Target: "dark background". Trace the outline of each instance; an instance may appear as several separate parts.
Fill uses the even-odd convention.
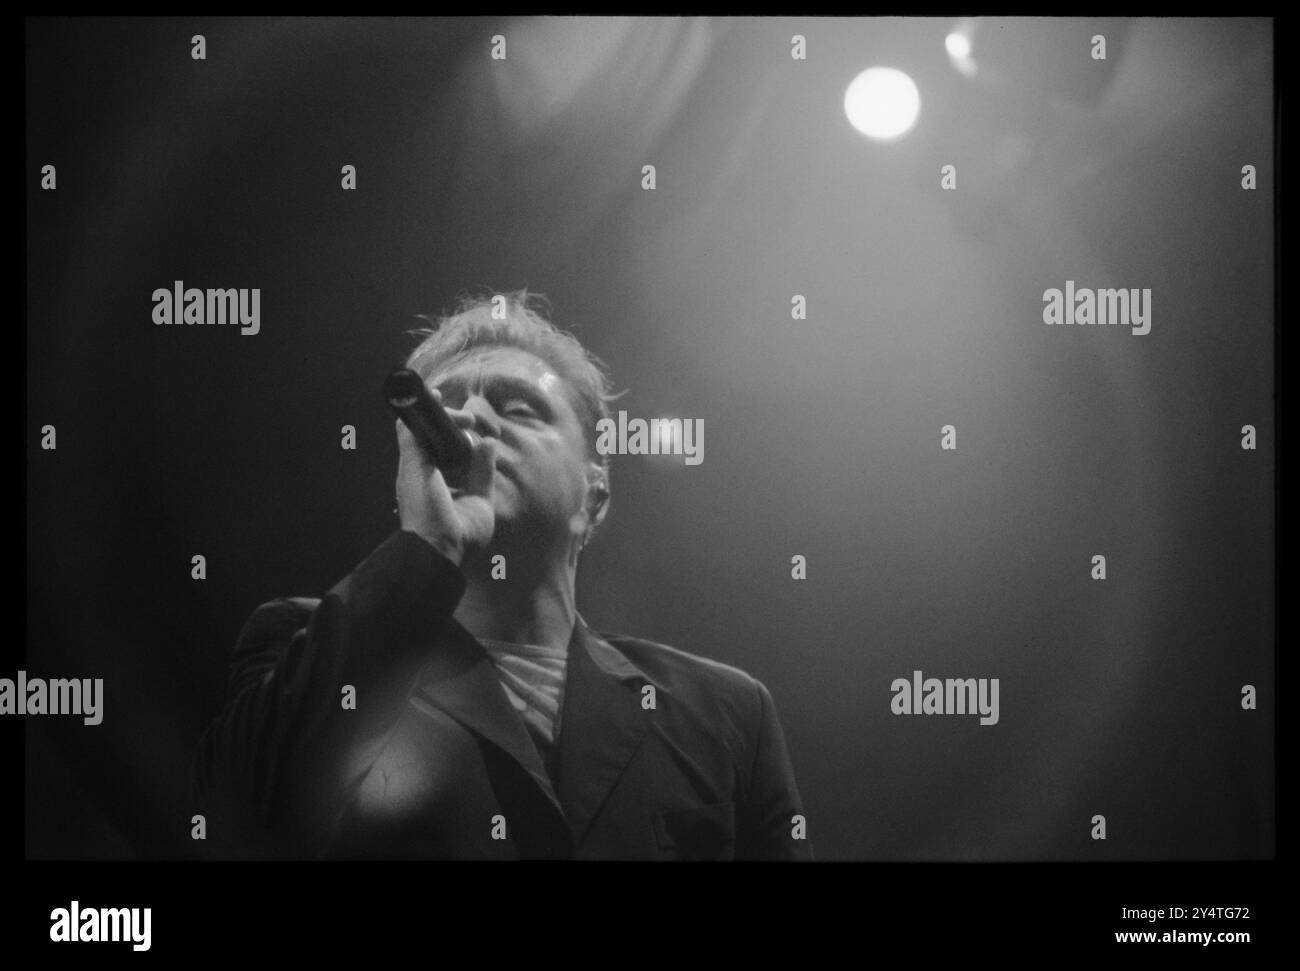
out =
[[[105,678],[104,723],[25,718],[27,855],[35,859],[168,858],[192,855],[186,776],[194,742],[221,706],[227,652],[253,607],[278,595],[322,595],[390,532],[396,448],[378,386],[413,343],[402,333],[467,290],[530,287],[551,297],[556,319],[610,364],[628,415],[703,418],[704,464],[631,456],[614,459],[611,512],[579,575],[578,608],[595,628],[644,636],[742,667],[772,688],[822,860],[1245,859],[1274,854],[1273,34],[1269,20],[983,20],[975,33],[976,79],[955,72],[942,45],[950,19],[183,20],[29,20],[26,28],[27,674]],[[896,144],[870,143],[848,125],[841,102],[849,80],[876,63],[906,69],[922,91],[918,126]],[[890,682],[918,668],[928,676],[1001,678],[1001,721],[892,716]],[[153,325],[151,292],[178,279],[193,287],[262,288],[262,332]],[[1153,289],[1152,332],[1043,326],[1042,290],[1077,285]],[[957,165],[958,191],[939,191],[940,166]],[[44,163],[58,165],[58,191],[38,189]],[[1242,684],[1258,686],[1259,711],[1240,710]],[[939,449],[939,427],[956,424],[958,451]],[[1107,34],[1108,60],[1088,58],[1092,34]],[[1092,554],[1106,554],[1109,579],[1089,580]],[[40,450],[40,426],[58,427],[58,451]],[[341,165],[358,167],[358,191],[340,190]],[[1088,838],[1093,813],[1107,815],[1108,840]],[[341,425],[358,427],[358,451],[339,448]],[[807,36],[808,61],[790,59],[791,34]],[[1244,423],[1258,427],[1259,451],[1239,448]],[[508,60],[488,58],[494,33],[507,35]],[[641,165],[657,165],[658,189],[640,189]],[[207,556],[208,580],[189,579],[193,554]],[[808,297],[808,320],[790,320],[794,293]],[[794,553],[808,557],[808,580],[789,578]],[[192,34],[207,36],[207,61],[190,59]],[[1240,189],[1245,163],[1258,166],[1258,191]]]

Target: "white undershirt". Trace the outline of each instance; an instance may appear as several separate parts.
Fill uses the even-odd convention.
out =
[[[567,649],[500,641],[479,637],[479,641],[487,651],[497,671],[506,695],[512,706],[520,715],[538,747],[544,763],[549,763],[548,757],[559,733],[561,708],[567,660]]]

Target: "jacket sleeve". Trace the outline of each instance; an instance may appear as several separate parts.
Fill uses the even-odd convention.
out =
[[[808,834],[808,821],[805,817],[784,735],[769,690],[756,679],[754,685],[758,698],[758,722],[753,737],[753,761],[743,802],[738,808],[736,858],[744,860],[813,860],[813,849]],[[802,827],[798,827],[796,816],[802,817]]]
[[[399,717],[413,681],[438,632],[448,622],[467,585],[457,566],[412,532],[398,531],[391,535],[318,603],[302,598],[283,598],[259,605],[242,628],[231,659],[229,683],[223,710],[201,738],[192,764],[192,799],[211,814],[207,827],[221,829],[217,843],[254,855],[318,856],[336,816],[364,775],[376,746]],[[354,706],[343,706],[350,687]]]

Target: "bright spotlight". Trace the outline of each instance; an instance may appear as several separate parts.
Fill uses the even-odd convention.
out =
[[[944,45],[953,66],[962,74],[968,78],[974,78],[977,73],[977,67],[972,57],[973,45],[972,38],[978,25],[978,20],[967,18],[958,22],[945,38]]]
[[[882,141],[893,140],[906,133],[915,123],[919,112],[920,102],[918,89],[910,77],[903,72],[892,68],[874,67],[864,71],[853,80],[846,90],[844,104],[846,115],[855,128],[871,139]]]
[[[970,57],[971,49],[971,43],[969,38],[963,34],[954,32],[949,34],[945,39],[945,48],[951,57],[958,60],[964,60]]]

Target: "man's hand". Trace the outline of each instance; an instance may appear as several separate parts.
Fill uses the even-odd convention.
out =
[[[495,474],[495,441],[471,434],[474,441],[471,461],[463,487],[450,488],[439,470],[425,454],[408,428],[399,418],[396,425],[400,456],[396,484],[396,495],[401,528],[418,535],[459,566],[467,555],[485,547],[491,540],[496,525],[491,493]],[[473,421],[467,413],[447,408],[448,415],[463,429]],[[432,389],[433,396],[441,402],[439,390]]]

